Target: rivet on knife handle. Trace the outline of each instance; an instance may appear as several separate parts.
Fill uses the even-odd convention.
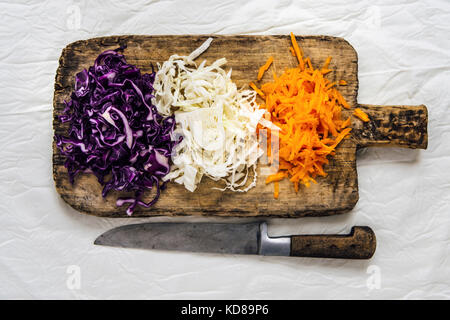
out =
[[[306,257],[329,258],[356,259],[370,259],[374,254],[376,247],[376,237],[371,228],[367,227],[356,226],[351,229],[351,233],[347,235],[310,235],[292,236],[291,249],[290,256]]]

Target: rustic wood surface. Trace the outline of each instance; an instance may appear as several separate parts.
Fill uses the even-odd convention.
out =
[[[427,126],[428,116],[427,109],[424,105],[416,106],[387,106],[361,105],[357,106],[368,114],[371,120],[367,123],[360,121],[354,124],[352,135],[358,147],[389,146],[403,147],[425,149],[427,148],[428,139],[427,132]]]
[[[370,259],[373,255],[376,249],[376,237],[371,228],[366,227],[354,226],[349,235],[311,235],[293,236],[291,246],[291,256],[306,257],[332,258],[353,259]]]
[[[427,112],[425,107],[359,105],[374,120],[366,124],[354,117],[352,123],[353,131],[350,139],[345,139],[337,149],[336,155],[325,168],[329,176],[317,179],[318,183],[308,188],[302,186],[296,195],[290,182],[286,180],[281,182],[279,199],[273,199],[273,184],[265,185],[262,175],[258,181],[257,186],[246,193],[223,192],[211,189],[218,184],[205,177],[193,194],[174,182],[167,185],[156,205],[151,208],[136,208],[132,217],[167,215],[239,216],[243,217],[256,216],[288,217],[321,216],[345,212],[351,210],[358,200],[358,185],[356,167],[356,148],[376,145],[427,148]],[[53,129],[58,134],[64,134],[67,128],[56,119],[63,109],[63,101],[69,98],[74,85],[74,75],[92,64],[100,52],[126,44],[125,56],[128,62],[136,65],[144,72],[151,72],[151,64],[161,63],[173,54],[186,55],[199,46],[209,36],[111,36],[79,41],[70,44],[63,49],[55,81]],[[241,87],[256,79],[258,69],[271,54],[274,58],[273,67],[279,75],[285,68],[296,66],[296,61],[289,51],[290,41],[288,36],[213,36],[214,40],[211,46],[198,60],[206,60],[210,63],[219,58],[225,57],[228,61],[227,67],[233,70],[232,79]],[[126,217],[125,208],[117,208],[114,201],[127,193],[112,192],[104,199],[101,195],[101,187],[94,176],[89,174],[79,175],[74,185],[70,185],[63,158],[53,142],[53,172],[56,189],[64,201],[80,212],[105,217]],[[338,88],[353,109],[357,106],[358,79],[357,74],[357,53],[345,39],[325,36],[298,36],[297,40],[306,55],[310,57],[314,66],[321,66],[329,55],[333,57],[330,67],[335,71],[326,76],[332,81],[344,79],[349,84]],[[271,77],[269,72],[262,80],[262,84]],[[350,115],[352,110],[344,110],[343,117]],[[150,199],[152,195],[148,195],[144,200]]]

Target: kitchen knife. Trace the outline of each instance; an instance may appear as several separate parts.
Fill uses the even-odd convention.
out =
[[[257,222],[241,224],[219,223],[154,223],[134,224],[117,227],[108,231],[101,235],[95,240],[94,244],[99,245],[129,248],[135,248],[186,251],[193,252],[205,252],[231,254],[249,254],[275,256],[286,256],[351,259],[370,259],[374,253],[376,246],[376,238],[374,232],[368,227],[354,226],[348,235],[298,235],[282,237],[269,237],[266,222]]]

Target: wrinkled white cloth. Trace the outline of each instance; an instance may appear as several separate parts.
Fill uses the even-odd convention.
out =
[[[109,2],[16,0],[0,2],[0,294],[0,298],[40,298],[85,299],[89,298],[162,299],[259,299],[344,298],[379,299],[450,298],[450,90],[450,4],[447,0],[435,1],[347,1],[341,5],[320,1],[195,1],[113,1]],[[80,214],[66,205],[56,193],[52,179],[51,157],[52,129],[52,103],[55,73],[61,51],[69,42],[98,36],[126,34],[287,34],[291,31],[299,35],[330,35],[344,37],[355,47],[359,57],[359,103],[427,105],[429,113],[429,145],[427,150],[369,149],[359,155],[358,164],[360,200],[352,212],[334,217],[269,220],[271,235],[303,233],[348,233],[352,225],[369,225],[375,231],[378,242],[376,254],[370,261],[352,261],[298,258],[195,254],[123,249],[94,246],[93,241],[99,234],[115,226],[149,220],[104,219]],[[149,221],[249,221],[236,219],[175,218],[159,217]]]

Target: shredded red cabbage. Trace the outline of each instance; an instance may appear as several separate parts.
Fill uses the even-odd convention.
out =
[[[72,185],[77,174],[84,172],[93,173],[103,187],[102,196],[106,197],[110,190],[133,191],[134,197],[117,199],[117,205],[129,204],[126,213],[131,216],[137,204],[149,208],[159,199],[160,191],[164,186],[160,179],[170,172],[169,160],[174,144],[170,135],[174,128],[175,122],[174,117],[162,117],[152,103],[155,72],[148,74],[141,74],[140,69],[133,65],[127,63],[124,56],[117,52],[125,48],[121,47],[115,50],[109,50],[100,54],[95,61],[94,65],[76,74],[75,87],[69,102],[65,102],[65,108],[59,120],[64,123],[69,123],[67,136],[55,135],[56,145],[65,157],[65,165]],[[142,194],[156,185],[156,195],[148,204],[141,200]]]

